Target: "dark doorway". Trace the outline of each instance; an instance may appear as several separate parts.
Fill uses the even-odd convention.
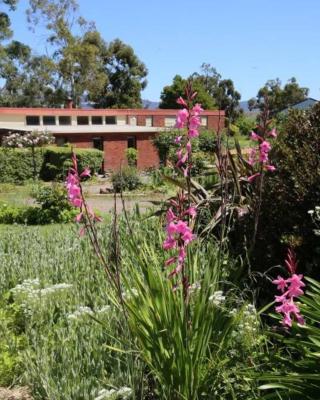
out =
[[[127,138],[127,148],[132,148],[136,149],[136,138],[135,136],[131,136]]]
[[[103,138],[99,137],[96,137],[92,139],[93,141],[93,148],[97,149],[104,152],[104,143]],[[104,173],[104,157],[102,163],[100,170],[99,169],[99,173]]]

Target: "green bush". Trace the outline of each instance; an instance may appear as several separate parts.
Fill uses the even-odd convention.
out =
[[[133,148],[129,148],[127,149],[126,150],[126,156],[128,163],[128,165],[132,167],[136,166],[138,156],[138,152],[137,149]]]
[[[297,110],[290,112],[282,127],[270,156],[271,162],[277,169],[274,174],[269,174],[265,182],[258,236],[257,248],[255,253],[256,263],[262,267],[261,260],[265,260],[265,268],[275,264],[283,257],[283,252],[289,244],[296,247],[301,266],[305,266],[309,273],[313,270],[319,279],[319,269],[320,255],[317,251],[317,238],[314,234],[312,220],[308,211],[314,209],[319,204],[320,192],[320,105],[308,112]],[[265,259],[267,253],[269,258]]]
[[[47,181],[52,180],[62,180],[66,175],[68,170],[72,165],[71,159],[72,147],[60,147],[50,146],[43,148],[36,148],[33,153],[31,149],[5,148],[0,148],[0,182],[7,183],[21,183],[31,179],[42,179]],[[73,149],[77,155],[78,163],[80,171],[89,165],[92,173],[98,172],[101,167],[103,159],[103,152],[95,149]]]
[[[81,149],[69,147],[57,147],[51,146],[46,148],[43,165],[40,176],[45,181],[64,179],[68,170],[72,165],[71,156],[73,151],[76,153],[78,162],[79,171],[82,171],[86,166],[90,167],[92,173],[98,172],[101,168],[103,157],[103,152],[96,149]]]
[[[216,134],[214,131],[210,131],[204,130],[206,131],[201,131],[201,132],[198,139],[198,146],[200,151],[207,153],[213,153],[215,152],[217,143],[216,138]]]
[[[14,224],[41,225],[53,223],[67,223],[73,221],[78,211],[72,207],[68,201],[65,188],[62,185],[54,184],[51,186],[41,186],[34,189],[32,195],[35,199],[39,207],[29,206],[20,206],[20,207],[9,205],[5,203],[0,203],[0,223],[5,224]]]
[[[115,192],[119,192],[127,190],[131,191],[137,189],[141,184],[136,168],[130,167],[126,167],[121,170],[122,171],[117,171],[113,173],[112,178],[112,182]]]
[[[20,183],[31,179],[35,179],[39,178],[43,165],[44,152],[47,150],[43,148],[36,148],[33,154],[31,149],[22,148],[24,149],[15,148],[15,149],[8,148],[4,148],[0,147],[0,182],[7,183]]]
[[[159,156],[161,163],[166,164],[169,154],[172,149],[176,149],[177,147],[174,143],[174,141],[175,137],[180,135],[182,133],[176,130],[172,130],[170,131],[165,131],[161,132],[157,135],[154,137],[153,142],[154,146],[157,148]]]

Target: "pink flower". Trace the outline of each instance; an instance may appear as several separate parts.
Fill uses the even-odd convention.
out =
[[[189,214],[192,218],[195,218],[197,214],[197,211],[195,207],[192,207],[188,208],[185,212],[185,214]]]
[[[80,178],[86,177],[90,177],[91,175],[91,174],[90,170],[87,166],[81,174],[80,173]]]
[[[172,249],[176,247],[177,243],[175,239],[171,237],[167,237],[163,244],[163,248],[164,250],[168,250]]]
[[[260,176],[260,173],[256,173],[252,175],[247,178],[248,182],[251,183],[259,176]]]
[[[190,153],[191,153],[192,149],[192,146],[190,140],[189,140],[186,145],[187,152]]]
[[[268,153],[270,151],[271,147],[270,143],[268,141],[264,140],[260,145],[260,150],[263,152]]]
[[[250,150],[248,162],[252,167],[256,162],[256,156],[257,152],[255,148],[251,148]]]
[[[189,129],[188,134],[189,138],[194,138],[199,136],[199,133],[197,129]]]
[[[272,165],[265,165],[265,169],[268,171],[273,172],[276,170],[276,167]]]
[[[288,296],[293,297],[298,297],[303,294],[303,290],[300,289],[306,286],[305,285],[302,281],[303,277],[303,275],[302,274],[296,275],[298,274],[294,274],[286,281],[291,284],[290,285],[288,289]]]
[[[261,140],[260,141],[264,140],[261,138],[262,137],[258,135],[253,131],[252,131],[250,136],[251,140],[257,141]]]
[[[177,100],[176,102],[186,108],[188,107],[188,106],[185,100],[180,96]]]
[[[285,279],[280,276],[278,276],[277,279],[272,281],[272,283],[277,285],[277,289],[281,291],[283,293],[285,288],[287,287],[287,281]]]
[[[194,107],[192,109],[193,113],[197,114],[201,114],[199,113],[203,112],[203,110],[201,106],[201,104],[197,103],[196,103]]]
[[[169,223],[175,220],[176,218],[176,217],[171,207],[168,210],[166,215],[167,223]]]
[[[182,137],[183,136],[178,136],[174,139],[174,143],[176,144],[180,144]]]
[[[275,128],[273,128],[269,133],[268,131],[268,136],[275,138],[277,137],[277,132]]]
[[[179,128],[184,128],[185,125],[188,119],[189,115],[189,113],[187,109],[185,108],[183,109],[178,111],[178,113],[176,121],[175,127],[181,129]]]
[[[174,257],[171,257],[167,260],[165,262],[165,266],[168,266],[176,262],[177,257],[176,256],[172,256]]]

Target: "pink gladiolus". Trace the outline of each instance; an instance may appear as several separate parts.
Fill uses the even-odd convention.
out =
[[[252,131],[250,136],[251,140],[257,141],[261,140],[260,141],[264,140],[261,138],[262,137],[258,135],[253,131]]]
[[[189,138],[195,138],[199,136],[199,133],[197,129],[189,129],[188,134]]]
[[[168,266],[176,262],[177,257],[176,256],[172,256],[174,257],[171,257],[167,260],[165,262],[165,266]]]
[[[179,128],[184,128],[185,125],[188,119],[189,115],[189,114],[188,110],[184,108],[185,109],[179,110],[176,121],[176,123],[175,127],[181,129]]]
[[[281,304],[275,308],[276,312],[283,314],[282,324],[291,327],[292,325],[292,317],[300,324],[305,324],[304,320],[300,313],[298,306],[294,302],[294,298],[300,296],[304,293],[302,289],[306,285],[302,282],[303,276],[302,274],[299,275],[295,274],[297,264],[295,254],[292,249],[289,249],[287,255],[286,264],[291,275],[287,280],[279,276],[273,282],[282,293],[282,296],[275,296],[275,301]]]
[[[271,165],[265,165],[265,169],[268,171],[273,172],[276,170],[275,166]]]
[[[190,153],[191,153],[192,149],[192,146],[190,140],[189,140],[186,145],[187,152]]]
[[[199,113],[203,112],[203,110],[201,106],[201,104],[197,103],[196,103],[194,107],[192,109],[193,113],[197,114],[201,114]]]
[[[256,173],[252,175],[247,178],[248,182],[251,183],[259,176],[260,176],[260,173]]]
[[[80,175],[81,178],[86,177],[90,177],[91,175],[91,174],[90,170],[87,166],[82,173]]]
[[[256,156],[257,152],[255,148],[251,148],[250,150],[248,162],[252,167],[256,162]]]
[[[185,100],[180,96],[177,100],[176,102],[184,107],[187,108],[188,106]]]
[[[264,140],[260,145],[260,150],[263,152],[268,153],[270,151],[271,147],[270,143],[268,141]]]
[[[180,144],[182,137],[183,136],[178,136],[174,139],[174,143],[176,144]]]
[[[280,276],[278,276],[277,279],[272,281],[272,283],[277,285],[277,289],[281,291],[283,293],[285,288],[287,287],[287,281],[285,279]]]
[[[191,216],[193,218],[195,218],[197,214],[196,208],[195,207],[192,207],[188,208],[185,212],[185,214],[187,214]]]
[[[277,132],[275,128],[273,128],[269,133],[268,131],[268,136],[275,138],[277,137]]]
[[[171,237],[167,237],[163,244],[163,248],[164,250],[168,250],[172,249],[176,247],[177,243],[175,239]]]

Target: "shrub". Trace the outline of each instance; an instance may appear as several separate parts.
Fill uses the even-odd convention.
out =
[[[256,118],[254,117],[248,117],[244,115],[241,115],[235,122],[235,126],[238,128],[240,136],[241,135],[246,136],[248,137],[253,129],[255,128],[256,124]]]
[[[153,139],[153,143],[157,149],[161,163],[166,164],[170,152],[172,148],[176,148],[176,145],[174,144],[174,140],[177,135],[177,131],[171,130],[173,131],[165,131],[161,132]]]
[[[44,156],[43,168],[41,170],[41,178],[46,181],[53,180],[61,180],[66,176],[68,169],[72,166],[71,157],[72,151],[76,152],[79,168],[81,170],[88,166],[91,170],[92,173],[98,172],[101,168],[103,157],[103,152],[96,149],[80,149],[69,147],[57,147],[51,146],[46,148]]]
[[[71,159],[72,147],[58,147],[50,146],[45,148],[23,149],[0,148],[0,182],[9,183],[21,183],[27,180],[40,178],[47,181],[52,180],[60,180],[65,178],[68,169],[71,167]],[[88,165],[93,173],[98,172],[101,167],[103,159],[103,152],[96,149],[73,149],[77,155],[80,170],[83,170]]]
[[[141,184],[139,177],[135,168],[131,167],[126,167],[121,170],[114,172],[111,179],[112,179],[113,189],[114,187],[115,192],[120,192],[126,190],[133,190],[138,188]]]
[[[199,142],[198,146],[200,151],[208,153],[214,153],[216,149],[216,133],[213,131],[209,131],[205,130],[200,133],[198,141],[200,141]]]
[[[284,249],[288,244],[297,247],[298,257],[303,265],[310,271],[319,265],[320,258],[316,251],[316,245],[317,237],[314,235],[312,221],[308,211],[313,209],[318,205],[320,196],[320,106],[318,105],[308,112],[297,110],[290,112],[283,126],[270,156],[272,162],[277,168],[276,172],[266,179],[261,212],[260,228],[258,234],[258,239],[255,257],[261,268],[261,259],[267,260],[265,267],[277,263],[283,256]],[[266,259],[266,254],[270,256]]]
[[[126,150],[126,156],[128,163],[128,165],[132,167],[136,166],[138,156],[138,152],[137,149],[133,148],[129,148],[127,149]]]
[[[40,207],[28,206],[14,206],[4,203],[0,204],[0,223],[5,224],[15,224],[40,225],[54,223],[64,223],[71,222],[75,217],[78,211],[71,207],[67,199],[65,189],[60,185],[54,184],[51,186],[41,187],[41,186],[34,189],[32,195]]]
[[[24,148],[20,149],[2,148],[0,146],[0,182],[7,183],[19,183],[23,182],[27,180],[39,178],[41,170],[43,166],[43,160],[45,149],[41,148],[36,148],[33,153],[31,149]]]

